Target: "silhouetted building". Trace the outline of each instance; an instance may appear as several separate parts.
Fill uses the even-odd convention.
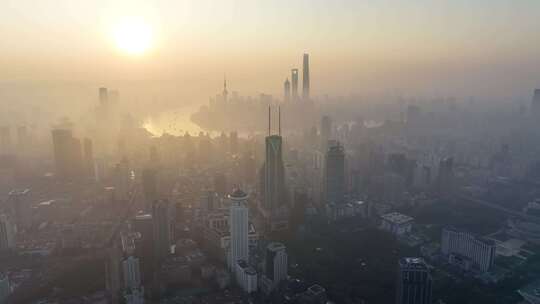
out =
[[[229,101],[228,100],[228,96],[227,85],[226,77],[224,80],[224,86],[222,94],[223,100],[225,102]]]
[[[227,179],[226,175],[222,173],[219,173],[215,175],[213,179],[214,189],[218,194],[222,196],[226,195],[227,191]]]
[[[262,183],[263,191],[263,202],[265,209],[270,211],[274,210],[283,204],[285,181],[284,166],[282,156],[282,137],[279,135],[271,135],[266,137],[265,141],[266,147],[266,156],[263,170],[264,174],[263,176],[264,182]]]
[[[145,169],[142,173],[142,178],[143,194],[144,192],[146,210],[150,210],[152,203],[159,198],[158,192],[157,179],[157,171],[153,169]]]
[[[292,93],[292,97],[293,101],[297,101],[299,99],[298,86],[298,69],[292,69],[291,72],[291,77]]]
[[[131,220],[132,231],[140,233],[140,238],[135,239],[135,254],[140,260],[140,266],[143,282],[149,282],[154,271],[154,245],[153,222],[152,214],[140,214]]]
[[[19,152],[25,152],[29,145],[30,144],[28,130],[26,126],[19,126],[17,129],[17,146],[19,150]]]
[[[437,180],[438,193],[441,195],[446,195],[451,194],[454,188],[454,175],[453,162],[453,158],[449,157],[450,158],[445,158],[441,160],[439,164],[439,168]]]
[[[396,304],[432,304],[432,278],[428,267],[424,260],[420,258],[405,257],[399,260],[398,278],[397,283],[396,300]]]
[[[120,302],[121,276],[121,251],[117,240],[115,240],[111,248],[108,248],[108,255],[105,261],[106,271],[106,289],[109,300],[110,303],[115,304]]]
[[[106,107],[108,103],[108,89],[104,87],[100,87],[102,88],[99,88],[99,99],[100,105]]]
[[[115,198],[122,200],[127,200],[129,195],[130,187],[130,170],[129,161],[124,157],[121,162],[115,165],[113,173],[113,180],[115,191]]]
[[[80,140],[77,139],[72,136],[72,131],[68,129],[54,129],[52,132],[56,170],[56,175],[63,180],[72,180],[80,177],[82,172],[82,153]]]
[[[89,138],[85,138],[84,141],[84,168],[87,175],[90,179],[94,179],[96,178],[95,171],[94,156],[93,151],[93,146],[92,142]]]
[[[303,87],[302,96],[304,100],[308,100],[310,97],[310,83],[309,62],[309,54],[303,54]]]
[[[153,228],[153,236],[155,257],[157,261],[161,261],[169,255],[171,251],[171,242],[173,238],[174,227],[172,219],[174,218],[171,205],[168,200],[157,200],[153,202],[152,210]]]
[[[325,203],[344,203],[345,197],[345,154],[343,146],[338,142],[334,145],[329,147],[325,157],[324,190]]]
[[[0,127],[0,154],[7,154],[11,149],[11,137],[10,130],[9,126],[4,126]]]
[[[319,147],[321,152],[325,153],[328,149],[328,142],[330,139],[332,135],[332,122],[330,117],[325,115],[321,118],[320,135],[320,143]]]
[[[8,210],[16,226],[18,231],[21,231],[30,228],[32,224],[32,210],[29,199],[30,189],[15,189],[10,191],[8,201]]]
[[[155,146],[151,146],[150,149],[149,154],[150,152],[150,166],[154,168],[156,168],[159,166],[160,160],[159,154],[157,149]]]
[[[540,89],[535,89],[531,105],[531,111],[535,118],[536,116],[536,118],[540,117]]]
[[[238,133],[235,131],[234,131],[230,133],[229,144],[230,153],[234,155],[238,153]]]
[[[284,83],[284,100],[285,102],[289,102],[291,97],[291,85],[289,80],[288,77]]]
[[[10,219],[7,215],[3,214],[1,215],[0,216],[0,252],[1,252],[13,249],[15,246],[15,231],[14,226]]]

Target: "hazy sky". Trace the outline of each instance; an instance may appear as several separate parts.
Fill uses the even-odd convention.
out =
[[[0,82],[44,81],[53,82],[69,81],[118,86],[125,82],[137,83],[187,92],[196,99],[220,90],[223,74],[227,74],[231,89],[250,94],[261,92],[280,94],[282,83],[292,67],[300,67],[302,52],[311,54],[312,86],[315,94],[342,94],[400,90],[409,94],[500,96],[529,96],[534,87],[540,87],[540,1],[536,0],[365,0],[215,0],[108,1],[46,0],[1,0],[0,8]],[[154,41],[151,49],[145,55],[133,57],[118,51],[111,38],[114,25],[128,17],[142,18],[153,27]]]

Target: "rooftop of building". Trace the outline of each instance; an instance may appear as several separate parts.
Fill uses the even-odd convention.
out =
[[[518,290],[519,294],[525,297],[530,297],[538,299],[540,299],[540,280],[537,280],[533,282],[526,285]]]
[[[238,260],[237,263],[238,265],[246,274],[251,275],[256,275],[257,273],[255,269],[251,266],[244,260]]]
[[[146,213],[148,214],[139,214],[135,216],[135,219],[138,220],[148,220],[152,219],[152,214]]]
[[[402,257],[404,258],[400,258],[399,262],[400,266],[406,266],[407,268],[422,269],[426,269],[428,268],[426,263],[425,262],[422,258],[414,257]]]
[[[9,192],[10,197],[12,195],[24,195],[30,192],[30,189],[26,188],[27,189],[14,189]]]
[[[285,245],[281,243],[277,242],[272,242],[266,247],[270,250],[274,251],[285,250]]]
[[[313,295],[317,295],[326,292],[325,288],[317,284],[310,286],[307,290],[307,292]]]
[[[495,246],[496,244],[494,240],[486,238],[481,236],[477,236],[472,233],[471,232],[464,229],[460,229],[453,226],[446,226],[442,229],[445,230],[457,233],[464,233],[468,234],[473,237],[477,240],[484,242],[486,244]]]
[[[229,198],[239,200],[243,200],[247,199],[248,195],[240,189],[235,189],[229,196]]]
[[[391,222],[395,224],[403,224],[414,220],[415,219],[407,215],[396,212],[392,212],[392,213],[385,214],[381,216],[383,219]]]

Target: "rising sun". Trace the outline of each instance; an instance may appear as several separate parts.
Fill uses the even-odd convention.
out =
[[[113,29],[112,34],[115,43],[118,49],[123,52],[130,55],[141,55],[147,51],[152,45],[153,35],[152,28],[148,23],[141,19],[135,18],[127,18],[118,23]]]

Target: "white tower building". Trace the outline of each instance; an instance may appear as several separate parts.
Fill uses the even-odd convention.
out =
[[[234,271],[238,260],[242,260],[247,261],[249,256],[249,246],[248,231],[249,227],[247,201],[248,195],[238,189],[228,196],[231,201],[229,225],[230,227],[230,256],[229,265],[230,269]]]

